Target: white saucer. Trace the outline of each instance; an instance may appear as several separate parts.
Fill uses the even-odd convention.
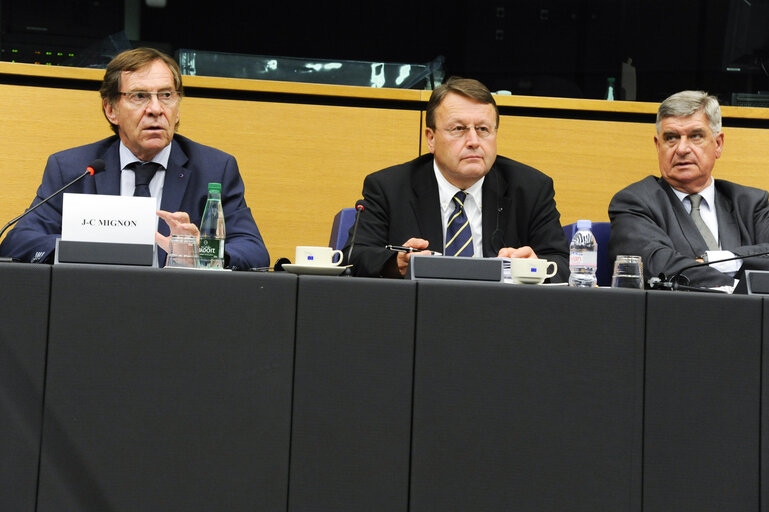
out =
[[[297,274],[322,275],[339,275],[345,271],[348,268],[352,265],[343,266],[335,265],[312,265],[290,264],[285,264],[281,267],[287,271]]]
[[[521,284],[533,284],[537,285],[542,283],[542,279],[538,277],[528,277],[522,276],[515,279]],[[512,279],[510,280],[514,283],[512,284],[518,284],[516,283]]]

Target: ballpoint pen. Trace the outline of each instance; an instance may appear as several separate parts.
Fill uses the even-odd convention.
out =
[[[426,249],[419,249],[411,247],[402,246],[394,245],[389,245],[389,244],[384,247],[390,251],[399,252],[403,252],[407,253],[420,252]],[[431,255],[442,255],[440,252],[430,251]]]

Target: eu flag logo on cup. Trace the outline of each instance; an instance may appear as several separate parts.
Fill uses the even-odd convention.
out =
[[[314,260],[314,256],[310,255],[306,258],[309,260]]]

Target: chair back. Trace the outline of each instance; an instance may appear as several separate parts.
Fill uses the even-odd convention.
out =
[[[350,229],[355,222],[356,208],[343,208],[334,216],[329,244],[330,247],[336,250],[341,250],[344,246],[348,238]]]

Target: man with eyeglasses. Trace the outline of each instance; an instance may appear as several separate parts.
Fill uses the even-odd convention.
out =
[[[221,183],[223,208],[226,221],[225,266],[244,269],[269,266],[269,256],[244,196],[244,187],[235,158],[216,149],[199,144],[176,133],[180,118],[180,104],[183,91],[180,68],[172,58],[152,48],[140,48],[122,52],[108,64],[100,91],[104,115],[116,135],[95,143],[55,153],[49,157],[33,206],[79,175],[95,159],[105,160],[105,171],[69,187],[68,192],[114,195],[142,195],[156,198],[159,221],[156,235],[158,266],[164,266],[170,234],[188,234],[197,236],[209,182]],[[0,244],[0,255],[30,262],[53,262],[55,239],[61,236],[62,197],[58,196],[22,219]]]
[[[364,211],[361,215],[351,258],[353,276],[405,277],[411,255],[435,252],[450,256],[541,258],[555,261],[559,267],[554,282],[568,279],[568,243],[562,229],[555,201],[552,180],[540,171],[497,154],[498,109],[492,95],[484,85],[476,80],[453,77],[433,91],[427,105],[425,136],[430,153],[409,162],[384,169],[367,176],[363,183]],[[418,252],[393,252],[384,247],[389,244],[409,247]],[[343,251],[347,258],[350,239]]]

